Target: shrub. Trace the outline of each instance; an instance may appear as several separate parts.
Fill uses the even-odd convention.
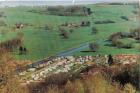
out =
[[[49,92],[52,91],[60,91],[62,89],[65,91],[61,92],[63,91],[59,92],[55,92],[58,93],[125,93],[128,88],[129,88],[128,92],[131,93],[135,93],[131,91],[133,89],[134,92],[135,90],[131,84],[127,84],[123,89],[121,89],[119,84],[115,82],[113,84],[105,78],[105,76],[100,73],[98,73],[94,75],[88,75],[85,77],[83,78],[85,79],[78,79],[74,81],[68,81],[66,85],[64,87],[60,88],[59,89],[54,87],[55,88],[49,89],[50,90],[46,93],[55,93],[53,92]]]
[[[90,21],[82,21],[81,24],[81,26],[90,26]]]
[[[69,32],[72,33],[75,31],[72,29],[70,29]]]
[[[132,44],[126,44],[121,47],[124,48],[128,49],[132,48]]]
[[[128,32],[121,32],[121,37],[123,38],[127,38],[131,37],[131,34]]]
[[[112,80],[119,81],[121,85],[125,86],[126,84],[130,83],[137,88],[138,91],[139,89],[139,85],[140,79],[139,81],[140,71],[140,65],[138,64],[133,64],[135,65],[131,65],[131,68],[127,67],[127,69],[125,68],[119,73],[112,77],[114,79]]]
[[[138,14],[138,11],[131,11],[135,14]]]
[[[90,50],[94,52],[96,52],[98,50],[99,46],[99,44],[95,42],[94,43],[90,43],[89,46]]]
[[[64,39],[68,39],[69,37],[69,33],[63,28],[58,29],[60,30],[60,34]]]
[[[125,85],[123,90],[124,90],[125,93],[136,93],[136,89],[130,84],[129,83]]]
[[[28,93],[28,88],[24,89],[25,88],[21,87],[20,82],[20,80],[18,76],[16,75],[14,74],[16,74],[15,71],[17,69],[17,65],[15,60],[11,57],[10,53],[9,53],[4,50],[1,50],[0,48],[1,53],[0,51],[0,93]]]
[[[122,33],[120,32],[116,32],[118,33],[114,33],[110,35],[108,40],[111,41],[115,40],[116,41],[118,39],[122,38],[121,35],[122,37]]]
[[[96,24],[104,24],[115,23],[114,21],[108,20],[102,20],[104,21],[99,21],[93,22]]]
[[[50,75],[50,76],[46,78],[45,83],[47,85],[63,85],[67,83],[65,82],[67,82],[69,78],[69,74],[67,73],[58,73],[60,74],[56,74]]]
[[[97,34],[98,32],[98,30],[94,27],[92,27],[92,34]]]
[[[118,48],[122,48],[123,47],[123,43],[122,42],[117,40],[113,40],[112,43],[112,45],[118,47]]]
[[[128,21],[129,21],[129,18],[125,16],[121,16],[121,19]]]

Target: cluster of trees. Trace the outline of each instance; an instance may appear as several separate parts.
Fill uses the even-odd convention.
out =
[[[85,7],[81,6],[66,6],[68,7],[64,6],[66,7],[62,6],[49,6],[51,7],[47,7],[47,13],[50,14],[54,15],[67,16],[83,16],[90,15],[92,13],[90,8]]]
[[[62,35],[62,38],[67,39],[69,38],[69,34],[68,31],[67,31],[63,28],[59,28],[60,34],[61,37]]]
[[[19,55],[26,54],[28,52],[26,47],[20,46],[19,49]]]
[[[124,3],[120,3],[114,2],[116,3],[108,3],[111,5],[124,5]]]
[[[136,28],[138,29],[131,30],[130,32],[120,32],[114,33],[111,35],[110,36],[108,40],[111,41],[112,45],[117,47],[120,48],[132,48],[132,45],[130,44],[124,44],[120,41],[119,40],[119,39],[126,38],[133,38],[139,41],[138,42],[140,41],[140,28]]]
[[[74,28],[80,27],[79,23],[72,23],[64,22],[66,23],[59,25],[63,27]]]
[[[110,20],[102,20],[104,21],[99,21],[93,22],[96,24],[104,24],[115,23],[114,21]]]
[[[81,26],[90,26],[90,21],[82,21],[81,24]]]
[[[110,42],[111,40],[112,46],[115,46],[119,48],[128,48],[126,49],[131,48],[132,48],[132,45],[130,44],[125,44],[118,39],[120,39],[126,37],[126,34],[123,34],[122,32],[118,32],[116,33],[112,33],[114,34],[110,35],[109,40]]]
[[[130,30],[130,32],[122,32],[112,33],[114,34],[110,35],[109,40],[112,41],[115,39],[126,38],[133,38],[137,40],[140,40],[140,28],[138,28],[136,29]]]
[[[127,2],[123,3],[114,2],[112,3],[108,3],[111,5],[128,5],[139,6],[138,2],[129,2],[131,3]]]
[[[59,26],[58,30],[60,34],[59,35],[64,39],[68,39],[70,36],[74,31],[74,29],[72,28],[63,27],[62,25],[60,26]]]
[[[74,28],[79,27],[83,27],[90,26],[91,22],[90,24],[90,21],[82,21],[78,23],[72,23],[64,22],[66,23],[59,25],[63,27],[63,26],[66,27],[71,28],[76,27]]]

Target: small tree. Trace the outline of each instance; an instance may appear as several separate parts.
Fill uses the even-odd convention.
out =
[[[27,52],[27,48],[25,46],[23,49],[24,54],[28,53]]]
[[[113,62],[113,58],[111,54],[108,56],[108,64],[111,65],[112,65],[114,61]]]
[[[75,31],[72,29],[70,29],[69,32],[72,33]]]
[[[121,35],[122,37],[122,33],[120,32],[116,32],[118,33],[114,33],[110,35],[108,40],[111,41],[113,41],[115,38],[116,40],[122,38]]]
[[[67,31],[66,32],[64,28],[60,28],[59,31],[60,29],[60,34],[64,39],[68,39],[69,37],[69,33]]]
[[[87,8],[87,12],[89,16],[91,13],[92,13],[90,8]]]
[[[97,34],[98,32],[98,30],[94,27],[92,27],[92,34]]]
[[[99,46],[99,43],[98,45],[95,41],[94,43],[90,43],[89,46],[90,50],[94,52],[96,52],[98,50]]]
[[[85,22],[83,20],[81,23],[81,26],[85,26]]]
[[[22,55],[23,53],[23,47],[21,45],[19,48],[19,55]]]
[[[68,39],[69,37],[68,32],[64,31],[62,34],[63,38]]]

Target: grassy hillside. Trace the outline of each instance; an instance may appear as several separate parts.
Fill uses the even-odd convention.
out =
[[[75,48],[87,42],[92,42],[100,40],[103,41],[101,42],[99,51],[95,53],[83,53],[79,51],[79,52],[74,53],[74,55],[87,55],[91,54],[94,55],[99,53],[102,54],[106,54],[110,53],[112,54],[131,53],[138,54],[139,52],[137,48],[127,49],[120,49],[112,47],[104,46],[105,42],[109,36],[111,34],[115,32],[127,32],[131,29],[137,28],[138,26],[138,22],[133,20],[134,19],[127,21],[120,18],[122,16],[126,16],[129,18],[135,18],[136,14],[133,13],[133,11],[137,10],[131,5],[89,5],[85,7],[90,7],[93,12],[91,15],[87,16],[66,16],[48,15],[48,14],[29,12],[33,9],[30,7],[24,7],[6,8],[0,9],[0,12],[5,12],[3,13],[7,16],[5,17],[1,17],[0,20],[2,20],[8,25],[4,27],[2,25],[0,28],[1,33],[3,32],[5,33],[1,35],[0,39],[1,41],[5,41],[15,37],[18,32],[23,32],[24,34],[24,38],[23,36],[24,42],[24,46],[26,46],[28,53],[25,55],[18,55],[18,54],[17,50],[13,52],[13,55],[18,59],[26,59],[37,60],[50,56],[54,55],[57,53],[73,48]],[[66,22],[71,23],[79,23],[82,21],[90,21],[91,25],[90,26],[75,28],[71,28],[74,30],[73,33],[69,33],[69,37],[70,38],[66,39],[61,38],[59,34],[60,34],[59,29],[58,30],[59,25],[66,23]],[[18,23],[20,22],[29,25],[24,27],[24,28],[14,32],[13,28],[17,22]],[[115,22],[116,23],[104,24],[95,24],[96,21],[102,21],[104,20],[111,20]],[[91,34],[91,29],[94,25],[98,30],[98,34],[95,35]],[[36,8],[32,8],[39,11],[41,11],[45,8],[34,7]],[[48,26],[51,30],[47,30],[43,27]],[[83,50],[87,50],[89,49],[85,49]]]

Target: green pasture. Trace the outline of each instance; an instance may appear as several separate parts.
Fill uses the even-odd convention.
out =
[[[135,9],[132,5],[88,5],[86,6],[91,8],[93,12],[91,15],[87,16],[65,16],[49,15],[37,13],[29,12],[29,10],[33,9],[30,7],[25,7],[5,8],[1,8],[0,11],[4,12],[7,17],[4,17],[0,18],[0,20],[4,20],[6,22],[7,26],[3,27],[0,27],[0,31],[1,33],[0,38],[1,42],[3,41],[10,40],[10,39],[15,37],[17,32],[23,32],[24,34],[24,46],[26,46],[28,53],[25,55],[18,55],[18,52],[16,51],[13,52],[14,57],[18,59],[24,59],[37,60],[54,55],[57,53],[73,48],[75,48],[87,42],[94,42],[94,41],[98,42],[98,40],[102,40],[103,41],[108,39],[109,35],[110,35],[115,32],[127,32],[131,29],[137,28],[139,25],[137,21],[129,20],[131,21],[126,21],[121,19],[120,17],[123,16],[131,17],[131,18],[136,16],[132,11],[136,10]],[[140,45],[136,43],[132,45],[136,46],[135,47],[131,49],[119,49],[114,47],[104,46],[104,44],[100,44],[100,48],[98,52],[94,53],[84,53],[79,51],[79,52],[74,53],[74,55],[88,55],[93,54],[91,55],[102,54],[116,54],[127,53],[127,54],[131,53],[138,54],[139,52],[137,47]],[[58,26],[65,23],[66,22],[75,23],[79,23],[82,21],[87,21],[88,19],[91,23],[91,26],[87,27],[72,28],[74,29],[73,33],[69,33],[69,37],[68,39],[64,39],[60,37],[58,29]],[[31,25],[30,26],[26,26],[22,29],[17,31],[13,31],[13,29],[14,25],[19,22]],[[115,23],[105,24],[94,24],[94,22],[102,20],[110,20],[115,21]],[[96,27],[98,29],[98,33],[95,35],[91,34],[91,30],[92,26]],[[49,30],[43,29],[46,25],[50,27],[51,29]],[[34,9],[38,9],[38,11],[42,9],[42,8],[35,7]],[[85,49],[83,50],[87,50],[89,49]]]

